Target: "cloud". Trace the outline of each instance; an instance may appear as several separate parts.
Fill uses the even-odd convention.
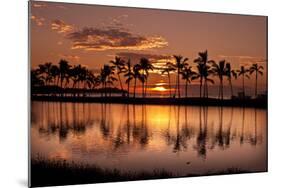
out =
[[[35,2],[37,3],[32,3],[32,6],[35,8],[40,8],[47,7],[47,5],[43,3],[39,3]]]
[[[227,55],[218,55],[219,58],[226,59],[228,61],[232,62],[236,62],[240,65],[239,66],[243,65],[246,66],[250,65],[254,63],[263,64],[267,63],[267,60],[264,58],[256,56],[247,56],[231,55],[233,56]]]
[[[57,31],[59,33],[66,33],[71,32],[74,28],[74,26],[72,25],[66,24],[64,21],[56,19],[57,20],[53,20],[51,24],[51,29]]]
[[[77,61],[77,63],[80,59],[80,57],[76,55],[69,55],[63,54],[59,54],[59,58],[68,60],[73,61]]]
[[[33,20],[37,26],[43,26],[45,21],[45,19],[41,17],[37,17],[33,15],[31,16],[31,20]]]
[[[118,52],[120,53],[116,53],[116,55],[122,58],[127,59],[131,59],[131,61],[138,63],[140,59],[144,57],[148,59],[153,63],[155,63],[161,61],[168,61],[173,57],[170,55],[157,54],[143,53],[126,52]]]
[[[86,27],[84,29],[70,33],[65,37],[71,40],[73,44],[71,49],[78,49],[98,51],[111,50],[140,50],[167,47],[168,43],[163,37],[159,36],[143,36],[134,34],[128,31],[121,28],[98,28]]]
[[[166,67],[166,63],[168,62],[172,62],[174,61],[172,56],[171,55],[161,54],[156,54],[142,53],[124,52],[119,52],[121,53],[116,53],[116,55],[124,59],[130,59],[133,64],[139,63],[140,59],[144,57],[148,59],[153,65],[155,69],[153,71],[149,71],[152,73],[161,74],[164,67]]]
[[[118,16],[114,18],[110,17],[104,22],[101,23],[102,28],[103,27],[112,28],[121,28],[133,26],[133,24],[125,23],[125,22],[129,16],[127,14],[123,14],[123,15]]]

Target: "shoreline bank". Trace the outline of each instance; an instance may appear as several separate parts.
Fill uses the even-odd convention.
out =
[[[198,98],[145,98],[111,97],[87,97],[89,96],[83,97],[61,96],[31,96],[31,101],[36,101],[59,102],[68,102],[91,103],[102,103],[125,104],[139,104],[162,105],[179,105],[202,106],[216,106],[239,107],[247,107],[262,108],[267,109],[267,99],[225,99],[223,100],[211,98],[206,99]]]

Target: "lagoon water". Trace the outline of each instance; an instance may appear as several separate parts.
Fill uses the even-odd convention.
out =
[[[61,159],[81,163],[94,164],[104,168],[115,168],[125,171],[152,171],[156,169],[163,169],[178,175],[193,174],[203,174],[209,172],[220,172],[232,168],[249,171],[265,171],[267,164],[267,113],[265,109],[220,107],[206,107],[163,105],[138,105],[116,104],[80,103],[38,102],[32,102],[31,110],[31,147],[32,157],[41,156],[48,159]]]

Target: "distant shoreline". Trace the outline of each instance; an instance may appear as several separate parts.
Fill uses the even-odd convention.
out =
[[[38,101],[61,102],[68,102],[91,103],[102,103],[125,104],[140,104],[163,105],[179,105],[202,106],[215,106],[244,107],[267,108],[267,99],[225,99],[223,100],[211,98],[206,99],[202,98],[137,98],[129,97],[131,98],[125,97],[91,97],[87,96],[83,97],[62,96],[31,96],[31,101]]]

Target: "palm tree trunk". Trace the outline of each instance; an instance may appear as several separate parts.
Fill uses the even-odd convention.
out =
[[[130,85],[130,81],[128,81],[127,89],[128,87],[127,91],[128,93],[127,92],[127,96],[129,99],[130,90],[129,92]]]
[[[168,71],[168,75],[169,87],[170,99],[172,97],[171,88],[171,86],[170,75]]]
[[[147,91],[147,87],[148,79],[148,75],[145,83],[145,96],[146,98]]]
[[[179,77],[180,71],[178,67],[178,78],[177,76],[178,84],[178,98],[180,98],[180,82]]]
[[[219,88],[218,99],[221,99],[221,79],[220,81]]]
[[[186,79],[185,90],[185,98],[187,98],[187,87],[188,83]]]
[[[137,79],[135,77],[134,88],[134,97],[135,99],[136,87],[136,83]]]
[[[142,83],[142,91],[143,89],[142,93],[143,99],[145,96],[144,93],[145,95],[144,90],[145,86],[144,85],[144,80]]]
[[[202,78],[200,78],[200,100],[202,96]]]
[[[229,79],[229,83],[231,91],[231,99],[233,95],[233,90],[232,83],[231,79]]]
[[[120,85],[120,86],[123,94],[123,86],[121,81],[120,74],[118,74],[118,77]]]
[[[224,98],[223,91],[223,79],[222,77],[221,84],[221,93],[222,97],[221,95],[223,101]]]
[[[243,75],[242,79],[243,78],[242,82],[243,90],[243,100],[245,97],[245,92],[244,79],[244,73]]]
[[[107,97],[107,91],[106,80],[104,86],[105,86],[104,90],[105,94],[105,97]]]
[[[207,97],[206,96],[206,80],[204,78],[203,89],[203,98]]]
[[[257,97],[257,79],[258,75],[257,74],[257,70],[256,73],[256,77],[255,90],[255,97]]]
[[[63,94],[62,84],[63,84],[62,74],[60,77],[60,81],[61,93],[61,98]]]

